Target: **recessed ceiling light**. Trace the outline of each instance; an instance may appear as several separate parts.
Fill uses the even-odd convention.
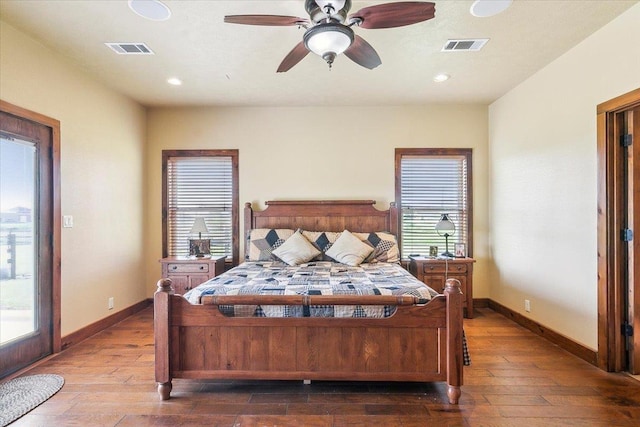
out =
[[[168,79],[167,78],[167,83],[168,83],[172,85],[177,86],[182,85],[182,81],[180,79],[173,77]]]
[[[171,15],[171,11],[165,4],[158,0],[129,0],[128,3],[130,9],[140,16],[150,20],[159,21],[163,21],[169,19]]]
[[[511,4],[513,0],[477,0],[470,6],[470,12],[473,16],[480,17],[490,17],[502,12],[508,8]]]
[[[449,79],[450,77],[449,75],[444,73],[440,73],[433,77],[434,82],[436,82],[440,83],[445,81]]]

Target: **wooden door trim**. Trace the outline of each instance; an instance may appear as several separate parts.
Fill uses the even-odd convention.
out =
[[[616,155],[619,149],[619,142],[615,140],[616,114],[640,103],[640,87],[630,92],[598,105],[597,110],[597,214],[598,313],[598,367],[608,371],[620,371],[623,365],[620,352],[621,338],[620,327],[622,315],[620,306],[621,280],[616,269],[620,255],[619,240],[621,214],[617,210],[616,189],[620,179],[620,171],[616,164]]]
[[[0,111],[37,123],[50,128],[52,135],[52,139],[51,143],[52,147],[52,173],[53,177],[52,190],[52,208],[53,212],[52,233],[52,323],[52,352],[56,353],[61,351],[61,221],[60,178],[60,121],[41,114],[23,108],[2,100],[0,100]]]

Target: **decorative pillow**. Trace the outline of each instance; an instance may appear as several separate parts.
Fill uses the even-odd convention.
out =
[[[319,250],[322,251],[320,255],[316,257],[316,260],[321,260],[330,261],[331,259],[325,255],[326,252],[336,240],[337,240],[341,233],[339,232],[319,232],[309,231],[303,230],[302,233],[305,238]]]
[[[373,252],[374,248],[365,243],[347,230],[344,230],[339,237],[327,251],[326,254],[338,262],[352,266],[356,266],[362,263],[368,255],[369,255]]]
[[[369,263],[381,262],[394,263],[400,263],[400,258],[399,249],[395,235],[387,232],[376,232],[372,233],[352,233],[366,243],[370,244],[375,249],[364,262]]]
[[[296,232],[278,247],[272,251],[272,254],[279,258],[289,265],[294,266],[309,261],[322,253],[316,248],[299,232]]]
[[[246,259],[249,261],[264,261],[273,260],[272,251],[278,247],[294,234],[295,230],[291,229],[269,229],[259,228],[251,230],[246,243],[248,248]]]

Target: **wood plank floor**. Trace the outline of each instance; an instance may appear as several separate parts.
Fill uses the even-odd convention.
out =
[[[509,426],[521,427],[567,425],[576,426],[640,426],[640,382],[626,375],[606,373],[571,355],[489,309],[479,309],[475,318],[464,322],[473,364],[465,369],[465,383],[460,405],[447,405],[445,386],[441,384],[315,382],[308,386],[298,382],[212,382],[185,380],[175,380],[172,400],[164,402],[159,401],[154,381],[153,358],[152,308],[149,308],[44,362],[24,374],[56,373],[65,377],[65,386],[55,396],[13,424],[19,426],[308,426]]]

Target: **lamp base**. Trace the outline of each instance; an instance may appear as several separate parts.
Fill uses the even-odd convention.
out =
[[[445,257],[454,258],[454,255],[451,253],[447,251],[444,252],[440,254],[441,257]]]

